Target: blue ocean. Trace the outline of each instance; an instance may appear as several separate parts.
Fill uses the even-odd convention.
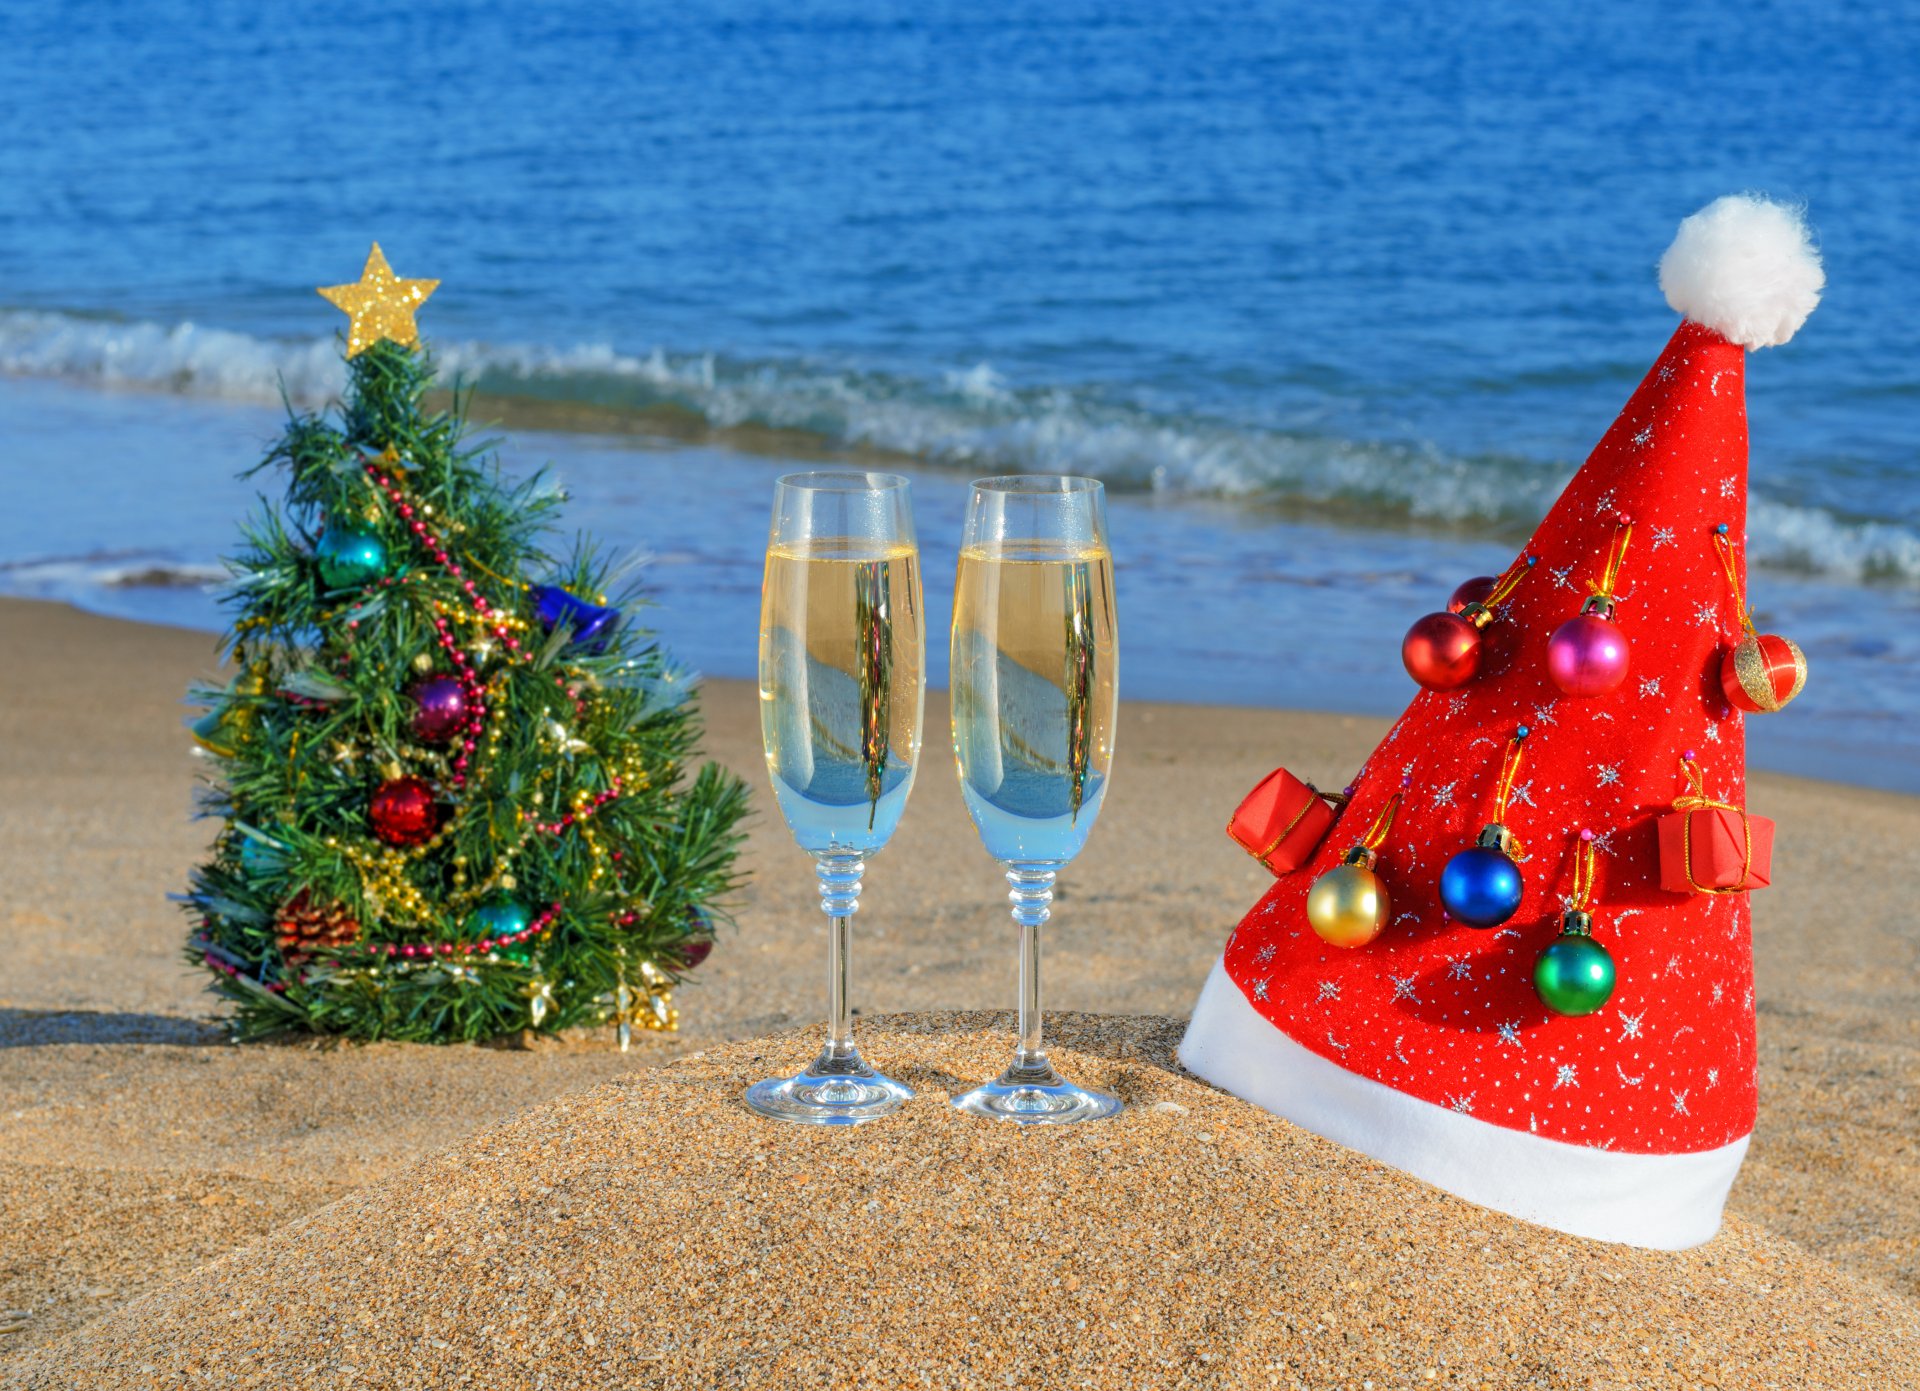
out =
[[[168,623],[219,626],[211,582],[259,483],[239,482],[285,418],[338,389],[337,315],[311,289],[353,279],[376,238],[400,274],[444,281],[420,319],[446,371],[477,388],[509,469],[551,465],[574,497],[573,517],[613,545],[651,557],[655,626],[681,656],[715,675],[750,675],[770,480],[799,461],[858,458],[914,475],[929,579],[949,573],[966,478],[1021,469],[1095,473],[1110,484],[1127,696],[1393,712],[1414,690],[1398,666],[1399,634],[1465,577],[1502,565],[1622,405],[1674,326],[1653,270],[1679,219],[1723,192],[1757,190],[1806,203],[1829,269],[1828,297],[1795,342],[1751,360],[1753,596],[1763,624],[1806,648],[1813,679],[1791,711],[1751,723],[1758,764],[1920,790],[1920,723],[1909,718],[1920,660],[1920,372],[1913,349],[1920,268],[1920,17],[1879,5],[1513,3],[1451,6],[861,0],[857,3],[260,5],[198,0],[72,5],[13,0],[0,13],[0,589]]]

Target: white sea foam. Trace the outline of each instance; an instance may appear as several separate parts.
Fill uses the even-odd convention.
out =
[[[985,362],[930,378],[866,372],[800,360],[750,362],[704,354],[622,353],[606,343],[563,346],[441,342],[434,347],[441,369],[487,391],[644,412],[670,406],[694,413],[719,430],[750,425],[805,431],[831,443],[868,446],[959,469],[1083,472],[1117,487],[1257,501],[1298,512],[1450,528],[1490,528],[1517,538],[1541,515],[1572,468],[1503,457],[1462,457],[1424,446],[1275,430],[1214,417],[1155,413],[1088,389],[1016,388]],[[64,378],[105,387],[150,389],[237,400],[318,405],[338,393],[346,380],[333,338],[273,339],[193,325],[106,321],[43,311],[0,311],[0,372]],[[1845,578],[1920,583],[1920,535],[1898,524],[1844,519],[1818,508],[1783,503],[1755,493],[1751,513],[1751,554],[1760,564]]]

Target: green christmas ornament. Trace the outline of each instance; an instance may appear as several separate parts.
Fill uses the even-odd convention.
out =
[[[490,939],[496,941],[525,932],[532,924],[532,913],[528,907],[510,899],[501,899],[489,902],[474,910],[466,920],[466,932],[470,939],[477,941]],[[527,955],[514,953],[523,944],[515,944],[515,950],[503,950],[511,959],[524,960]]]
[[[1615,965],[1608,951],[1591,938],[1591,915],[1579,910],[1569,910],[1563,918],[1561,935],[1543,950],[1535,963],[1534,980],[1537,995],[1548,1008],[1564,1016],[1587,1016],[1599,1010],[1608,1002],[1615,985]]]
[[[331,524],[317,542],[314,553],[322,583],[330,590],[357,588],[382,577],[387,571],[388,557],[385,545],[378,535],[364,528]]]

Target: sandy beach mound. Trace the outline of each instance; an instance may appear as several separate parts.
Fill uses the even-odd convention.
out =
[[[988,1015],[921,1014],[868,1023],[869,1052],[923,1093],[902,1117],[855,1131],[774,1127],[737,1104],[742,1083],[810,1056],[806,1034],[728,1045],[544,1104],[185,1276],[15,1364],[17,1386],[443,1387],[1112,1386],[1422,1385],[1846,1387],[1920,1382],[1920,1309],[1736,1218],[1704,1249],[1675,1257],[1587,1243],[1507,1221],[1407,1180],[1183,1076],[1171,1059],[1181,1026],[1171,1019],[1071,1016],[1058,1020],[1057,1060],[1077,1078],[1119,1091],[1131,1107],[1121,1119],[1068,1132],[1023,1132],[962,1117],[944,1106],[945,1090],[993,1071],[1007,1047],[1007,1020]]]

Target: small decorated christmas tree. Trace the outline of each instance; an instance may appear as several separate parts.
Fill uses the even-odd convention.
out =
[[[216,763],[211,804],[226,826],[192,880],[190,957],[211,969],[245,1036],[290,1030],[438,1043],[611,1021],[625,1047],[634,1028],[673,1029],[672,987],[711,950],[714,899],[732,888],[744,787],[713,764],[692,769],[698,729],[687,676],[625,618],[637,600],[584,544],[558,562],[541,548],[562,499],[541,477],[511,483],[467,436],[460,397],[449,413],[426,408],[434,366],[415,344],[414,314],[438,282],[395,278],[376,244],[360,282],[319,292],[349,314],[347,393],[332,416],[296,415],[261,467],[284,471],[286,499],[253,519],[232,570],[231,683],[195,693],[209,711],[192,729]]]
[[[1684,321],[1611,428],[1503,575],[1472,580],[1407,634],[1402,658],[1423,689],[1357,774],[1335,819],[1314,791],[1279,772],[1235,816],[1234,834],[1281,878],[1237,927],[1197,1006],[1180,1057],[1197,1074],[1306,1126],[1477,1202],[1577,1234],[1667,1249],[1696,1245],[1714,1232],[1756,1119],[1755,1018],[1748,892],[1768,885],[1771,824],[1745,811],[1744,718],[1790,702],[1806,680],[1804,659],[1789,640],[1755,632],[1744,596],[1747,441],[1744,388],[1747,351],[1787,342],[1817,303],[1825,275],[1796,210],[1733,196],[1687,218],[1661,264],[1661,286]]]

